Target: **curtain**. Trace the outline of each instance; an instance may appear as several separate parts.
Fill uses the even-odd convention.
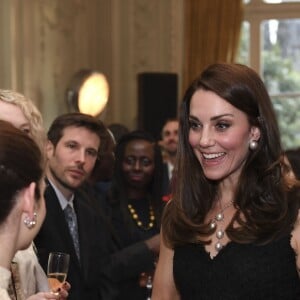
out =
[[[185,0],[184,4],[185,25],[184,32],[183,75],[182,83],[184,91],[188,86],[201,72],[205,67],[212,63],[219,62],[234,62],[238,47],[240,32],[243,16],[243,0]]]

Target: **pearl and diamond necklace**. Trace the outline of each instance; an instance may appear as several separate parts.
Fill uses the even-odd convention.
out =
[[[218,227],[218,223],[224,221],[224,211],[233,205],[233,201],[231,201],[226,204],[225,205],[210,223],[210,227],[212,230],[216,230],[216,236],[218,240],[215,244],[215,249],[218,253],[223,247],[223,245],[221,242],[222,239],[225,235],[225,230],[222,229],[224,228],[216,228]]]

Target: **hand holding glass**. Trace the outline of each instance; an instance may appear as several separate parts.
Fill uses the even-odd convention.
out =
[[[70,257],[69,254],[58,252],[51,252],[49,255],[48,262],[47,275],[50,288],[53,293],[57,293],[57,290],[66,279],[69,265],[69,261]]]

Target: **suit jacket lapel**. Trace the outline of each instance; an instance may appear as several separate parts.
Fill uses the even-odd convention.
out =
[[[89,240],[91,237],[86,231],[86,229],[90,227],[86,224],[94,221],[89,218],[90,214],[86,213],[87,208],[85,204],[81,201],[85,201],[79,197],[77,193],[76,192],[74,202],[74,206],[76,213],[78,225],[78,232],[80,248],[80,263],[82,267],[83,270],[89,270],[89,260],[86,258],[89,258],[90,244]],[[86,273],[85,276],[87,275]]]
[[[61,242],[64,243],[65,247],[64,248],[68,249],[69,254],[73,256],[77,263],[80,268],[80,264],[77,258],[73,242],[72,237],[69,230],[68,225],[66,221],[65,216],[55,192],[50,183],[48,183],[45,191],[45,195],[47,214],[48,215],[50,220],[54,220],[53,224],[51,225],[55,231],[60,232],[62,237],[63,237]]]

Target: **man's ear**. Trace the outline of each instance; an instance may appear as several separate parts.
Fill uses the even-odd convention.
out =
[[[48,159],[53,156],[55,147],[54,146],[52,142],[48,140],[47,139],[46,146],[46,155]]]
[[[35,208],[35,194],[36,184],[35,182],[31,182],[30,185],[22,189],[21,193],[22,193],[23,211],[28,214],[28,216],[32,219]]]

